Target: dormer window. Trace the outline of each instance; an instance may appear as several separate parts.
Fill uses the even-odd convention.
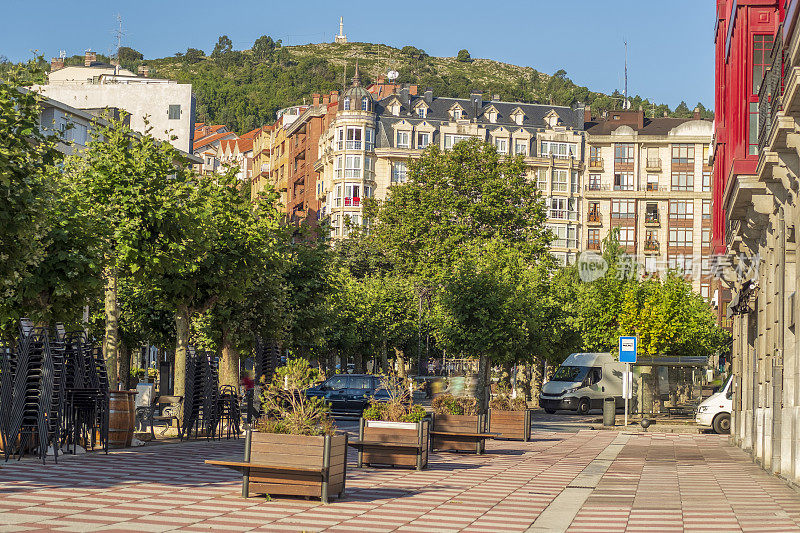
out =
[[[522,125],[524,119],[524,115],[520,113],[515,116],[515,123],[518,125]]]
[[[351,106],[350,98],[348,97],[343,100],[343,110],[350,110]]]
[[[391,105],[390,110],[393,116],[399,116],[400,112],[400,107],[399,103],[395,102]]]
[[[418,106],[416,110],[417,117],[422,118],[426,118],[426,114],[427,110],[424,106]]]
[[[486,113],[487,120],[491,123],[496,123],[498,118],[498,114],[497,110],[493,107],[491,107]]]
[[[369,111],[369,98],[365,96],[365,97],[362,98],[362,110],[365,111]]]
[[[460,120],[462,115],[462,110],[458,108],[454,108],[452,112],[454,121],[455,120]]]
[[[410,148],[410,131],[397,131],[397,148]]]

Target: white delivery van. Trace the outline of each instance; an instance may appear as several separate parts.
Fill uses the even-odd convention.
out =
[[[543,384],[540,396],[540,404],[547,413],[554,413],[558,410],[569,410],[576,411],[580,414],[587,414],[590,409],[601,409],[605,397],[615,397],[617,408],[625,408],[622,396],[622,382],[625,364],[619,362],[609,353],[573,353],[567,357],[550,380]]]
[[[733,388],[732,384],[733,378],[731,375],[722,389],[705,400],[698,406],[696,414],[696,423],[702,427],[711,428],[717,433],[730,433],[733,392]]]

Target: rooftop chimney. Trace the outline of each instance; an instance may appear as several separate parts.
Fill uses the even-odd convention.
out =
[[[695,120],[699,120],[701,117],[701,115],[699,107],[695,107],[693,111],[693,117]]]
[[[473,108],[472,112],[472,116],[477,118],[482,110],[483,104],[482,96],[482,92],[474,90],[470,91],[470,99]]]
[[[584,109],[584,122],[591,122],[592,117],[591,116],[591,110],[590,105],[586,105]]]
[[[379,75],[376,82],[378,84],[384,84],[385,82],[385,76],[383,75]]]
[[[500,95],[498,94],[493,94],[492,100],[495,101],[500,101]]]
[[[432,89],[427,89],[425,90],[423,98],[425,102],[428,106],[432,105],[433,93]]]
[[[85,60],[84,64],[86,68],[91,66],[94,61],[95,63],[97,59],[96,56],[96,52],[93,52],[89,50],[87,50],[85,54]]]
[[[320,94],[316,93],[312,94],[312,102],[314,106],[318,106],[320,103]]]
[[[52,58],[51,61],[51,72],[54,72],[63,68],[64,68],[64,58],[60,57],[56,58]]]
[[[329,103],[330,102],[328,94],[324,94],[323,96],[322,94],[322,105],[323,105],[327,106]]]
[[[331,91],[330,96],[330,102],[333,103],[338,103],[338,100],[339,92],[334,90],[335,91]]]
[[[410,85],[409,90],[409,94],[412,96],[416,96],[418,93],[418,86],[416,85]]]

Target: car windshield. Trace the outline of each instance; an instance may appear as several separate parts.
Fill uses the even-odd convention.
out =
[[[585,377],[589,369],[588,367],[566,366],[560,366],[550,381],[563,382],[581,382]]]

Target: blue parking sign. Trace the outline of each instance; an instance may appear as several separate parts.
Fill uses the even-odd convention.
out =
[[[619,361],[626,363],[635,363],[637,358],[637,338],[632,336],[628,337],[619,337]]]

